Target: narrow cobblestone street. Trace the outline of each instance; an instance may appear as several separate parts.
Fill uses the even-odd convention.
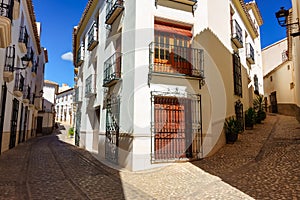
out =
[[[96,160],[90,153],[67,143],[60,141],[56,135],[36,138],[18,146],[0,156],[0,199],[253,199],[300,199],[300,165],[299,161],[300,145],[300,125],[294,118],[276,115],[270,115],[263,124],[256,125],[254,130],[248,130],[241,134],[238,141],[234,144],[225,146],[214,156],[190,163],[179,163],[161,168],[139,172],[118,171],[110,168]]]

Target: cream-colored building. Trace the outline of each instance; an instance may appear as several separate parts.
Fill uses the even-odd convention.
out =
[[[223,130],[224,119],[237,114],[238,119],[243,121],[243,111],[252,105],[254,89],[263,94],[263,83],[260,38],[260,26],[263,22],[258,7],[254,1],[246,4],[241,0],[123,0],[100,1],[90,0],[77,27],[74,28],[73,39],[73,50],[75,70],[75,102],[77,109],[75,128],[75,138],[78,145],[96,154],[99,159],[103,159],[133,171],[157,167],[171,162],[199,159],[212,154],[225,144],[225,138]]]
[[[299,18],[300,8],[300,3],[296,0],[292,0],[292,8],[288,10],[287,24],[294,24],[287,26],[287,38],[277,42],[267,47],[262,50],[263,58],[264,83],[265,95],[268,99],[269,111],[287,115],[296,116],[300,122],[300,91],[299,87],[300,83],[300,40],[299,42],[300,34]]]
[[[265,96],[268,101],[268,111],[270,112],[283,114],[287,115],[291,115],[295,116],[296,107],[295,78],[295,72],[292,57],[289,53],[288,48],[288,39],[286,38],[284,39],[264,48],[262,51],[263,64],[264,84],[264,88]]]
[[[0,91],[0,152],[10,149],[36,135],[36,131],[38,120],[38,111],[42,109],[42,90],[43,86],[45,65],[48,61],[48,57],[47,50],[41,46],[40,41],[41,36],[40,23],[36,22],[33,6],[31,0],[25,0],[21,1],[15,0],[2,0],[0,6],[0,69],[1,73],[0,80],[0,84],[2,87]]]

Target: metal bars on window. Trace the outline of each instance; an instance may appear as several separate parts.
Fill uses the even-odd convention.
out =
[[[106,159],[113,163],[118,164],[118,156],[119,136],[119,131],[120,127],[119,127],[120,107],[120,99],[118,96],[114,96],[107,99],[106,110],[106,130],[105,151],[105,155]]]
[[[182,159],[197,159],[202,157],[202,125],[201,102],[201,95],[194,95],[178,96],[174,93],[156,92],[151,92],[151,108],[152,112],[151,123],[151,158],[152,162],[171,162]]]
[[[6,48],[6,53],[5,62],[4,71],[8,72],[12,72],[14,71],[15,59],[15,46],[13,45],[14,46],[10,46]]]
[[[119,52],[117,52],[114,54],[104,62],[104,73],[103,82],[103,86],[108,86],[113,82],[119,80],[121,77],[121,68],[122,54]]]
[[[239,100],[235,102],[235,113],[238,125],[240,131],[244,131],[244,118],[243,109],[243,105],[240,100]]]
[[[12,19],[13,13],[14,1],[15,0],[0,0],[0,16],[6,17],[10,19],[11,21]]]
[[[26,47],[28,47],[29,37],[26,27],[27,26],[22,26],[24,27],[20,27],[20,31],[19,42],[24,43]]]
[[[19,72],[16,73],[15,81],[14,90],[17,91],[21,91],[22,93],[24,86],[24,79],[23,75]]]
[[[234,82],[234,94],[240,97],[242,97],[242,80],[241,67],[240,58],[238,54],[236,53],[234,53],[233,56],[233,66]]]

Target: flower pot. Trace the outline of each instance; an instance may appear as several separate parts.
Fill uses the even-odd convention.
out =
[[[238,137],[238,134],[237,133],[227,132],[226,133],[226,143],[228,144],[232,144],[237,141]]]

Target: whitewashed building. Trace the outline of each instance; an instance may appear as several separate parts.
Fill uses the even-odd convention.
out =
[[[68,88],[70,89],[63,90],[56,95],[56,106],[55,104],[56,110],[56,122],[59,122],[70,125],[73,125],[73,121],[74,114],[73,103],[74,89],[72,88]]]
[[[225,118],[235,115],[243,123],[243,111],[252,105],[254,90],[263,94],[263,83],[260,38],[260,26],[263,22],[258,7],[254,1],[246,4],[241,0],[118,0],[99,1],[89,0],[78,26],[74,28],[73,39],[73,50],[75,70],[75,103],[77,108],[75,128],[75,138],[76,144],[96,154],[98,158],[134,171],[156,167],[171,162],[199,159],[212,154],[225,144],[223,128]]]
[[[38,119],[38,111],[42,109],[42,90],[43,86],[45,65],[48,61],[48,57],[47,50],[41,46],[40,40],[41,36],[41,28],[40,24],[36,22],[33,6],[31,0],[2,0],[0,4],[0,69],[1,73],[0,80],[0,84],[2,87],[0,91],[0,152],[10,149],[36,135]]]

